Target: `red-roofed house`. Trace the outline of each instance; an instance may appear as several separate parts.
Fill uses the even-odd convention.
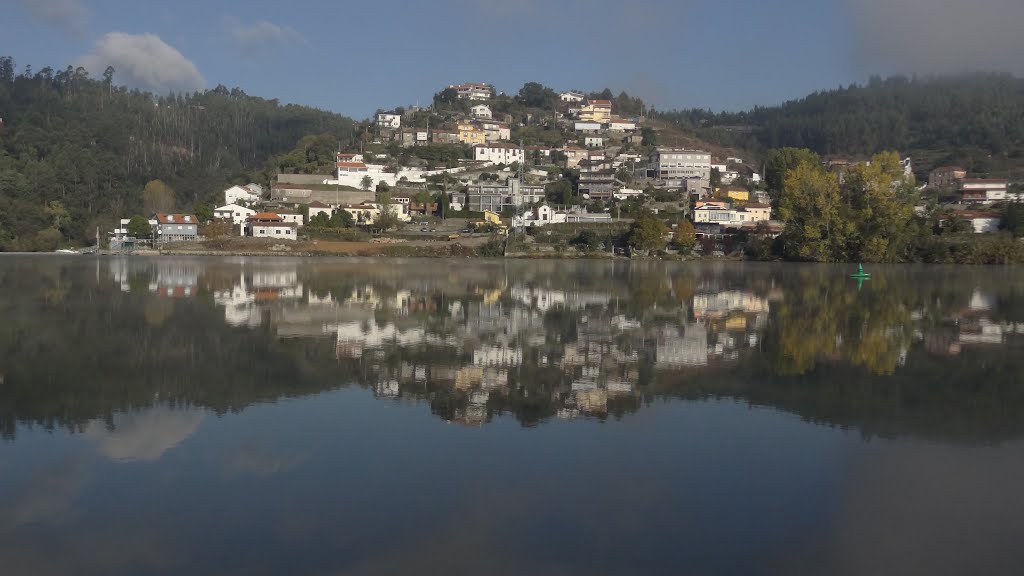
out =
[[[194,241],[198,240],[198,221],[195,215],[187,214],[168,214],[158,213],[155,217],[156,223],[155,230],[157,243],[180,242]]]
[[[583,122],[597,122],[603,124],[610,122],[612,107],[611,101],[607,100],[592,100],[580,110],[580,120]]]
[[[991,204],[995,202],[1005,201],[1007,197],[1008,181],[999,179],[964,179],[960,181],[960,191],[963,204]]]
[[[297,224],[292,222],[285,222],[281,216],[275,213],[264,212],[255,214],[249,217],[246,222],[245,231],[246,236],[261,238],[273,238],[281,240],[293,240],[297,239]]]

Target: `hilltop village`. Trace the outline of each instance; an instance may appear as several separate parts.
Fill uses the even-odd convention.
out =
[[[222,204],[206,214],[156,214],[132,227],[128,218],[111,235],[111,247],[194,242],[206,237],[232,236],[290,242],[301,240],[365,240],[399,242],[464,242],[522,232],[519,249],[528,252],[630,253],[636,250],[717,256],[740,252],[750,240],[771,241],[787,228],[765,183],[764,162],[732,155],[726,150],[706,150],[648,117],[644,103],[625,94],[558,92],[530,82],[515,96],[500,94],[488,83],[450,84],[435,95],[432,106],[380,110],[364,127],[357,149],[336,151],[331,174],[297,169],[277,174],[269,186],[253,183],[226,188]],[[948,212],[938,221],[962,232],[992,233],[1003,225],[1003,212],[992,207],[1021,199],[1021,192],[1007,180],[973,178],[963,167],[943,166],[930,172],[927,183],[916,186],[911,158],[898,159],[899,177],[922,193],[915,209],[919,215],[940,205]],[[872,163],[832,157],[821,164],[841,182],[849,171]]]

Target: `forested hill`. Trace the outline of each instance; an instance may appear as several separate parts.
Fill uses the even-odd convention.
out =
[[[749,112],[716,114],[703,110],[689,110],[657,114],[661,119],[717,144],[760,150],[783,147],[808,148],[824,156],[851,156],[866,157],[883,150],[898,150],[908,154],[921,152],[934,162],[953,161],[959,162],[984,161],[989,156],[1011,159],[1024,157],[1024,79],[994,73],[917,79],[901,77],[873,78],[867,84],[820,92],[774,107],[759,107]]]
[[[200,202],[213,202],[227,184],[252,181],[272,157],[291,151],[300,139],[309,135],[321,135],[345,146],[353,140],[354,121],[334,113],[250,96],[238,89],[217,88],[200,93],[160,96],[116,86],[116,70],[109,69],[99,78],[91,78],[83,68],[58,71],[47,68],[34,72],[28,67],[18,74],[11,58],[0,58],[0,250],[46,250],[65,243],[91,243],[97,226],[106,231],[121,216],[144,212],[143,189],[148,181],[160,179],[174,189],[174,208],[187,211]]]

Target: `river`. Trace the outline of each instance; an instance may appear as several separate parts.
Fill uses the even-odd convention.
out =
[[[1024,353],[1024,268],[877,266],[867,282],[850,279],[851,267],[748,263],[116,257],[0,256],[0,572],[6,575],[359,574],[1012,574],[1024,563]]]

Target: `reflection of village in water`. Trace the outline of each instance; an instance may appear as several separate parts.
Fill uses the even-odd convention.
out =
[[[194,298],[207,290],[231,327],[268,330],[279,339],[333,339],[335,359],[359,364],[363,380],[380,397],[425,398],[444,392],[451,401],[445,417],[452,422],[475,425],[487,422],[495,406],[508,406],[510,394],[520,403],[530,403],[530,394],[549,394],[560,418],[607,415],[615,402],[635,402],[638,384],[652,373],[698,371],[727,365],[761,349],[772,309],[791,295],[771,285],[750,291],[730,285],[714,275],[700,277],[670,306],[658,303],[640,310],[630,306],[630,290],[597,291],[592,286],[569,289],[511,276],[501,268],[464,278],[458,273],[414,275],[360,275],[356,269],[341,275],[342,280],[321,281],[316,270],[290,260],[252,263],[239,258],[231,272],[211,282],[202,261],[160,259],[150,264],[146,281],[132,282],[133,269],[126,262],[112,263],[112,275],[124,291],[145,290],[160,298]],[[975,288],[968,304],[942,320],[942,330],[914,330],[909,338],[890,338],[901,367],[911,346],[921,344],[930,355],[955,356],[971,346],[1000,346],[1014,334],[1024,334],[1024,325],[995,321],[987,314],[997,306],[993,295]],[[922,309],[908,314],[915,324],[927,315]],[[887,336],[902,331],[896,326],[886,329]],[[835,348],[844,346],[841,335],[836,334]],[[543,386],[530,385],[537,378],[549,383]],[[666,277],[666,290],[675,290]]]

